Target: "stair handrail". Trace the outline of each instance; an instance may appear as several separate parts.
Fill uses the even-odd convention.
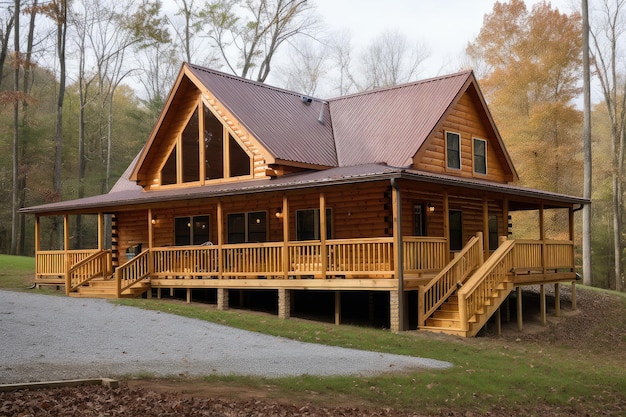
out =
[[[457,288],[459,284],[463,283],[472,270],[483,264],[484,259],[483,250],[483,234],[479,232],[471,238],[460,252],[456,253],[453,259],[434,277],[426,284],[419,287],[418,320],[418,326],[424,326],[428,317],[434,313],[454,292]]]
[[[145,250],[117,268],[115,272],[116,286],[116,294],[117,298],[121,297],[122,292],[131,287],[138,282],[150,276],[150,269],[151,253],[149,248]]]
[[[88,282],[99,276],[108,276],[112,273],[111,266],[111,256],[112,252],[110,249],[95,252],[84,259],[71,266],[68,271],[67,277],[66,294],[68,294]]]
[[[482,308],[486,307],[485,302],[494,291],[496,291],[499,285],[505,282],[510,273],[513,264],[514,256],[515,240],[509,240],[503,239],[496,251],[492,253],[488,260],[479,267],[457,292],[459,307],[460,324],[463,331],[469,331],[469,320]]]

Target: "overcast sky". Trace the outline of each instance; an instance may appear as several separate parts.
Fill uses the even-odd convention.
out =
[[[490,0],[308,0],[315,4],[326,25],[333,29],[348,29],[355,44],[362,43],[366,44],[375,36],[387,29],[398,30],[404,33],[410,38],[423,42],[429,47],[431,53],[421,78],[457,71],[466,45],[477,36],[482,25],[484,15],[491,12],[496,1]],[[580,0],[554,0],[549,2],[560,11],[570,13],[580,4]],[[526,0],[529,9],[541,0]]]

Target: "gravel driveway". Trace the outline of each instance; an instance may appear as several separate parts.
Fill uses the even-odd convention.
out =
[[[362,375],[413,368],[432,369],[443,369],[452,365],[446,362],[422,358],[362,351],[300,342],[236,329],[195,319],[186,318],[170,314],[111,304],[105,300],[72,298],[68,297],[0,291],[0,383],[12,383],[81,378],[136,376],[197,376],[215,374],[226,375],[230,374],[275,377],[307,374],[312,375]]]

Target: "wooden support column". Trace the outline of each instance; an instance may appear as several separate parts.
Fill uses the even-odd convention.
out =
[[[489,249],[490,245],[489,238],[490,234],[489,233],[489,209],[487,197],[483,197],[483,202],[482,200],[483,208],[482,206],[483,212],[483,248],[484,254],[483,259],[487,259],[489,256]]]
[[[571,295],[572,303],[572,310],[577,310],[576,288],[576,282],[574,281],[572,281]]]
[[[546,302],[545,285],[541,283],[540,288],[540,305],[541,323],[544,327],[547,323],[547,313]]]
[[[290,219],[289,212],[289,202],[287,196],[283,194],[282,211],[282,217],[281,217],[283,229],[283,276],[284,280],[289,279],[290,260],[289,255],[289,248],[288,244],[290,239],[289,220]]]
[[[498,337],[502,336],[502,332],[501,315],[501,309],[500,307],[496,310],[495,315],[495,321],[497,333]]]
[[[38,255],[41,249],[41,225],[40,221],[41,219],[39,215],[36,215],[35,220],[35,235],[34,239],[35,239],[34,243],[35,247],[35,278],[38,278],[38,273],[41,269],[42,265],[39,265],[39,259]],[[36,286],[39,288],[39,285]]]
[[[561,314],[560,295],[560,286],[559,282],[554,284],[555,310],[555,316],[560,318]]]
[[[153,230],[154,226],[152,222],[153,216],[152,209],[150,208],[149,207],[147,215],[148,235],[148,248],[152,249],[153,245]]]
[[[446,264],[450,261],[450,235],[449,212],[449,198],[448,193],[446,190],[443,195],[443,218],[444,236],[446,239]]]
[[[544,213],[543,202],[539,208],[539,239],[541,242],[541,268],[543,273],[546,274],[546,226],[545,222]]]
[[[335,319],[335,324],[337,325],[341,324],[341,292],[339,291],[335,291],[335,311],[334,315]]]
[[[98,251],[102,251],[104,247],[104,214],[101,212],[99,212],[98,215]]]
[[[187,304],[190,304],[192,299],[192,290],[191,288],[187,288],[186,291],[186,300]]]
[[[518,286],[516,289],[517,293],[517,326],[520,333],[523,329],[522,306],[523,305],[522,298],[522,288]]]
[[[508,199],[504,198],[502,202],[502,225],[504,233],[504,237],[505,235],[508,240],[509,221],[508,219],[509,213],[509,203]]]
[[[320,215],[319,213],[320,221],[320,234],[321,256],[321,272],[322,278],[326,279],[326,275],[328,268],[328,249],[326,245],[327,234],[326,213],[326,203],[325,194],[321,191],[319,197]]]
[[[216,209],[217,213],[217,242],[218,247],[217,251],[218,253],[218,269],[217,273],[218,279],[223,279],[223,252],[222,247],[224,239],[223,236],[223,213],[222,202],[218,201]],[[220,291],[218,288],[218,309],[219,307],[219,303]],[[228,305],[228,299],[226,302],[226,308]]]
[[[66,295],[69,295],[70,291],[70,285],[71,287],[69,271],[71,267],[71,260],[69,254],[70,239],[69,232],[70,225],[69,224],[69,215],[65,213],[63,225],[64,229],[64,253],[65,267],[64,271],[65,279],[65,287]]]
[[[393,331],[405,331],[405,305],[403,267],[404,267],[403,254],[402,221],[402,201],[400,188],[395,179],[391,179],[392,191],[393,232],[394,275],[397,281],[397,290],[390,290],[390,329]]]

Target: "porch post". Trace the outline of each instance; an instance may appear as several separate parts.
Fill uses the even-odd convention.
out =
[[[556,318],[561,316],[560,297],[560,286],[559,282],[554,284],[555,302],[555,314]]]
[[[502,222],[504,234],[507,238],[508,240],[509,221],[508,223],[509,209],[509,202],[507,198],[504,198],[502,202],[502,215],[503,217]]]
[[[64,218],[64,247],[65,269],[65,285],[66,295],[69,295],[71,283],[69,271],[71,267],[71,260],[69,254],[70,237],[69,236],[69,215],[65,213]]]
[[[320,232],[321,254],[321,273],[323,278],[326,278],[326,274],[328,269],[328,249],[326,245],[327,234],[326,233],[327,229],[326,220],[326,203],[325,196],[324,192],[320,192],[320,199],[319,203],[320,207]]]
[[[229,290],[226,288],[218,288],[217,291],[217,310],[224,311],[222,310],[227,310],[229,305]]]
[[[152,212],[152,208],[149,208],[147,214],[148,234],[148,248],[152,249],[153,243],[153,227],[152,220],[153,216]]]
[[[390,329],[393,331],[401,331],[405,330],[404,297],[404,287],[403,270],[404,266],[403,259],[402,218],[402,201],[400,188],[395,179],[391,179],[392,191],[393,227],[393,245],[394,267],[394,274],[397,280],[397,290],[390,290]]]
[[[217,215],[217,229],[218,261],[218,279],[222,280],[223,276],[223,252],[222,248],[223,242],[223,211],[222,204],[221,200],[217,202],[217,209],[216,207]],[[218,307],[219,305],[219,301],[220,291],[218,288]],[[228,302],[225,303],[228,305]]]
[[[484,254],[483,259],[487,259],[489,256],[489,249],[490,245],[489,238],[489,212],[488,201],[486,197],[483,197],[483,202],[482,200],[483,206],[483,248]]]
[[[543,202],[539,207],[539,239],[541,242],[541,269],[543,274],[547,273],[546,272],[546,227],[544,215],[544,211]]]
[[[335,325],[340,325],[341,323],[341,292],[339,291],[335,291],[335,316],[334,314],[335,320]]]
[[[104,247],[104,216],[102,212],[99,212],[98,215],[98,251],[102,251]]]
[[[544,327],[547,324],[546,301],[545,285],[541,283],[540,288],[540,303],[541,323]]]
[[[289,255],[289,245],[288,247],[290,233],[289,226],[289,203],[286,193],[284,196],[283,194],[282,211],[283,240],[283,267],[284,279],[289,279],[290,260]]]
[[[523,330],[522,306],[522,289],[519,285],[516,289],[517,295],[517,301],[516,299],[517,305],[517,326],[519,331]]]
[[[41,249],[41,245],[40,241],[41,237],[40,224],[40,217],[37,213],[35,220],[35,235],[34,239],[35,249],[35,277],[36,281],[41,267],[39,259],[39,253]]]
[[[448,192],[444,190],[443,199],[443,218],[444,236],[446,239],[446,263],[450,261],[450,235],[449,212],[449,199]]]

